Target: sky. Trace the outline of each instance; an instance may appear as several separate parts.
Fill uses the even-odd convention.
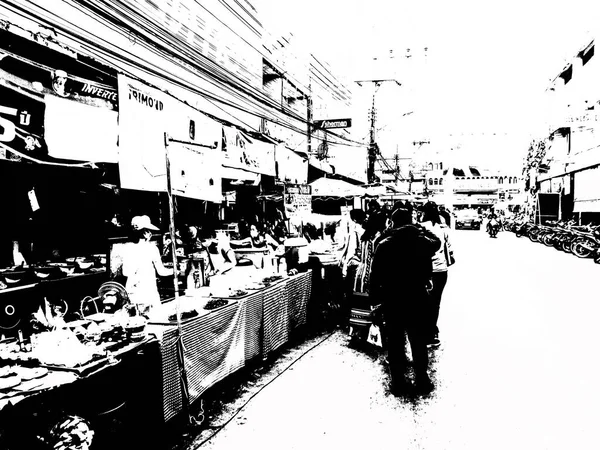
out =
[[[452,149],[455,159],[474,160],[477,164],[512,169],[518,166],[531,139],[545,130],[541,120],[544,91],[565,66],[568,59],[589,42],[599,24],[600,4],[591,0],[554,1],[526,0],[506,0],[502,2],[463,0],[445,1],[362,0],[252,0],[267,28],[291,32],[305,48],[329,63],[334,71],[354,85],[353,137],[363,138],[368,135],[368,112],[374,88],[369,82],[359,87],[352,81],[368,79],[394,79],[403,84],[385,83],[376,93],[378,140],[385,156],[398,152],[404,157],[415,151],[433,153]],[[430,144],[412,145],[414,141],[424,141]]]

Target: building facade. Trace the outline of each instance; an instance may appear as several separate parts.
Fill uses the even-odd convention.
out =
[[[495,209],[510,212],[519,210],[524,201],[523,179],[515,174],[496,173],[473,166],[452,166],[445,168],[432,169],[426,172],[424,190],[428,198],[451,209],[457,210],[462,209],[475,209],[481,211]],[[435,163],[431,163],[434,168]]]
[[[528,187],[537,203],[540,197],[553,195],[557,200],[551,203],[550,210],[538,212],[543,216],[554,215],[562,219],[576,219],[583,223],[587,223],[600,220],[600,81],[600,60],[595,54],[595,40],[591,39],[575,50],[564,67],[555,77],[546,91],[547,128],[548,134],[540,137],[531,145],[524,169]]]

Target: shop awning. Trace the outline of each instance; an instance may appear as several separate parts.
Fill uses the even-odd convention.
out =
[[[249,172],[245,170],[227,167],[223,166],[221,170],[221,175],[223,179],[235,180],[252,182],[254,184],[258,184],[260,181],[260,174]]]
[[[312,188],[312,194],[314,198],[315,196],[322,197],[336,197],[340,198],[360,196],[365,195],[366,191],[364,188],[350,184],[344,181],[330,178],[320,178],[309,184]]]
[[[332,168],[331,164],[327,163],[323,161],[312,158],[310,158],[308,164],[309,162],[309,165],[318,169],[325,173],[329,174],[333,174],[334,172],[333,168]]]

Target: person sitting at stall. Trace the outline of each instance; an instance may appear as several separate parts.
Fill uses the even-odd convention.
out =
[[[270,234],[260,233],[257,225],[253,224],[250,227],[250,236],[239,240],[231,240],[232,246],[243,248],[251,247],[252,248],[267,248],[269,247],[274,250],[278,248],[279,244]]]
[[[174,269],[167,268],[163,265],[158,248],[151,240],[153,231],[160,231],[157,227],[152,224],[149,217],[144,215],[134,217],[131,222],[135,241],[123,255],[123,274],[127,279],[125,286],[131,302],[137,305],[139,310],[143,314],[147,313],[151,308],[160,305],[160,298],[157,286],[156,275],[167,276],[174,274]]]
[[[209,251],[213,266],[212,275],[224,274],[232,269],[236,264],[236,256],[230,245],[230,239],[227,233],[223,232],[217,232],[216,237],[216,241],[209,247]]]

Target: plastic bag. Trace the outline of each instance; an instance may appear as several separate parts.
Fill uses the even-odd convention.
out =
[[[367,342],[368,342],[379,347],[382,347],[382,340],[380,327],[374,324],[370,326],[367,338]]]

